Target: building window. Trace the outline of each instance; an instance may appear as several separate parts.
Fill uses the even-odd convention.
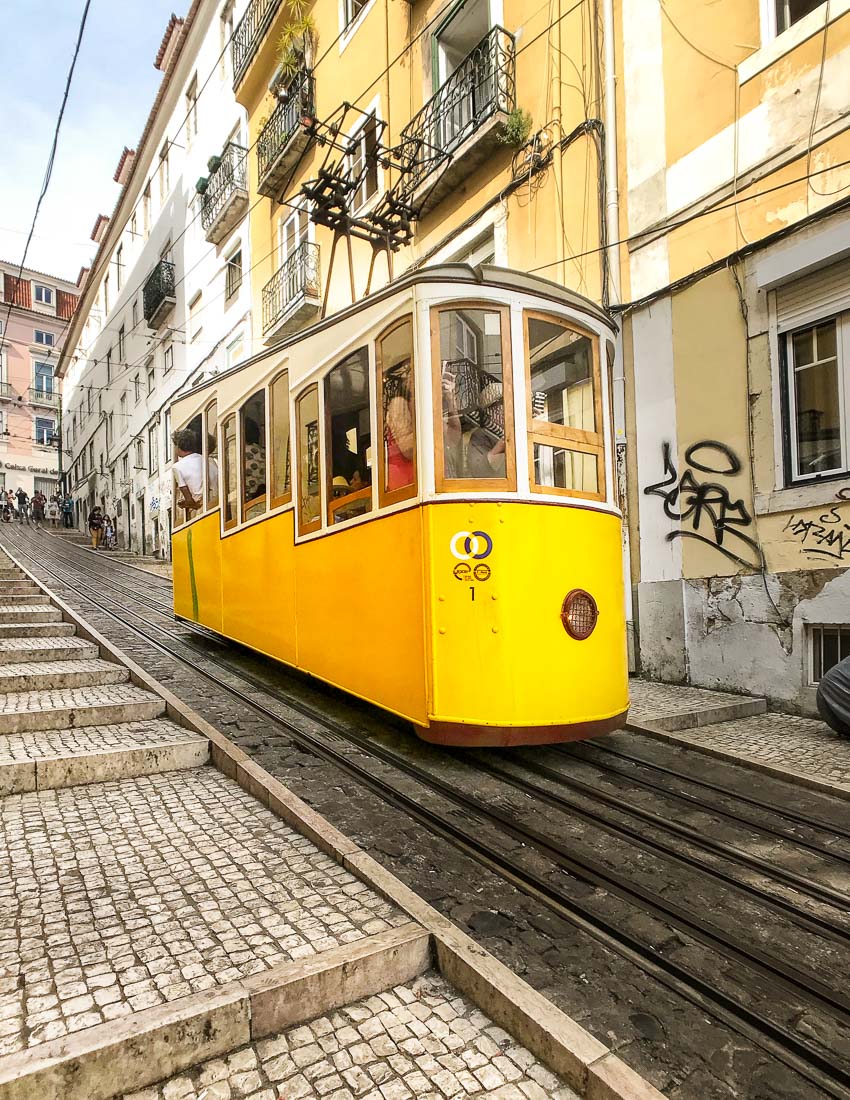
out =
[[[232,2],[227,2],[223,9],[220,22],[220,75],[222,79],[226,79],[228,75],[228,63],[231,58],[231,46],[234,30],[234,6]]]
[[[416,492],[416,423],[414,398],[413,345],[413,330],[412,319],[408,317],[394,325],[379,337],[376,348],[378,396],[378,431],[381,444],[379,452],[379,502],[383,507],[414,496]]]
[[[122,432],[127,429],[127,401],[126,394],[122,394],[119,403],[119,410],[121,421],[119,427]]]
[[[49,395],[54,393],[54,369],[52,364],[41,362],[36,362],[33,364],[34,386],[35,390],[38,395]]]
[[[151,186],[149,180],[144,189],[142,197],[142,211],[143,231],[144,237],[146,240],[150,232],[151,218]]]
[[[195,342],[198,338],[202,330],[202,324],[200,319],[200,315],[202,308],[202,292],[199,291],[189,303],[189,330],[190,342]]]
[[[169,373],[173,367],[174,361],[174,353],[173,344],[168,344],[164,349],[163,355],[164,371],[165,374]]]
[[[111,383],[112,367],[111,359],[112,355],[112,349],[110,348],[107,352],[105,357],[106,379],[107,384]]]
[[[121,324],[118,334],[118,355],[119,365],[121,366],[125,365],[125,343],[126,333],[125,326]]]
[[[54,420],[49,418],[35,417],[35,442],[40,445],[47,446],[51,445],[55,424]]]
[[[156,433],[156,427],[155,425],[148,428],[148,460],[149,458],[148,469],[150,474],[155,474],[158,469],[158,457]]]
[[[103,290],[104,314],[106,315],[109,313],[110,307],[109,274],[104,277]]]
[[[815,684],[819,683],[825,674],[840,661],[850,656],[850,625],[811,625],[809,629],[809,661],[810,683]]]
[[[159,161],[157,170],[159,187],[159,195],[160,203],[163,204],[170,190],[169,149],[169,142],[167,138],[159,154]]]
[[[106,435],[107,447],[111,446],[114,438],[114,421],[113,414],[109,413],[107,416],[106,425]]]
[[[115,256],[116,276],[116,290],[120,292],[123,282],[123,244],[119,244],[116,250]]]
[[[272,437],[271,504],[273,509],[291,501],[290,463],[290,430],[288,373],[283,372],[273,381],[270,388],[271,402],[270,414]]]
[[[261,390],[244,402],[240,410],[242,450],[242,521],[246,522],[266,512],[267,497],[265,391]]]
[[[604,494],[603,444],[598,343],[595,337],[576,329],[553,317],[528,313],[525,317],[526,329],[529,438],[531,454],[532,489],[539,492],[559,492],[600,500]]]
[[[777,32],[780,33],[786,30],[822,5],[825,0],[775,0],[776,6],[776,16]]]
[[[145,470],[144,455],[144,444],[142,439],[137,439],[134,443],[134,463],[136,470]]]
[[[802,481],[840,472],[848,468],[848,402],[845,392],[850,382],[850,357],[846,350],[850,341],[850,313],[786,334],[783,338],[787,375],[788,437],[791,481]]]
[[[54,292],[52,288],[36,283],[34,286],[34,299],[37,304],[48,306],[54,305]]]
[[[225,273],[225,300],[227,304],[238,292],[242,284],[243,273],[242,260],[242,252],[240,248],[230,256],[226,262]]]
[[[121,473],[123,481],[126,482],[129,480],[129,455],[125,452],[121,459]]]
[[[92,388],[90,385],[87,389],[87,408],[90,416],[92,412],[93,403],[92,392]]]
[[[225,350],[225,368],[228,369],[236,364],[242,359],[244,352],[244,334],[240,332],[236,338],[228,344]]]
[[[374,111],[355,132],[350,139],[350,151],[348,155],[348,170],[351,177],[360,179],[352,197],[352,210],[356,210],[363,206],[378,190],[379,184],[377,149],[378,139],[378,125]]]
[[[155,367],[151,362],[147,368],[146,376],[147,388],[147,392],[148,396],[152,395],[155,387]]]
[[[139,404],[141,397],[141,386],[139,373],[137,373],[133,379],[134,403]]]
[[[138,327],[139,319],[138,299],[134,298],[132,305],[132,314],[131,318],[132,322],[132,330],[134,330]]]
[[[358,17],[367,5],[368,0],[343,0],[343,15],[344,27],[347,29]]]
[[[40,345],[49,347],[53,347],[54,345],[55,338],[53,333],[36,329],[34,332],[34,343]]]
[[[362,348],[350,355],[330,371],[325,380],[325,407],[328,432],[327,456],[328,523],[335,524],[370,512],[372,505],[372,457],[370,407],[369,358],[367,349]]]
[[[197,135],[198,129],[197,111],[198,91],[197,73],[192,78],[186,93],[186,132],[187,146],[191,144],[193,138]]]

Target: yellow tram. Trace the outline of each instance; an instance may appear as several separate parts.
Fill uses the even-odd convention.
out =
[[[502,268],[453,264],[420,269],[190,391],[172,405],[172,426],[188,430],[204,485],[196,506],[175,500],[173,549],[175,613],[412,721],[424,740],[467,746],[535,744],[597,736],[624,725],[628,700],[620,514],[614,504],[609,371],[615,345],[613,325],[597,305],[548,281]]]

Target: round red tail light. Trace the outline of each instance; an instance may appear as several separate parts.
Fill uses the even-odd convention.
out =
[[[579,589],[573,589],[564,599],[561,611],[561,619],[563,627],[570,636],[577,640],[584,640],[588,638],[595,628],[599,614],[598,607],[593,597],[586,591]]]

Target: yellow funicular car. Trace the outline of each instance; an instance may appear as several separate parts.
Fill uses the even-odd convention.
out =
[[[420,269],[190,391],[172,405],[172,425],[181,430],[173,522],[175,613],[410,720],[428,741],[469,746],[535,744],[595,736],[623,726],[628,705],[621,527],[613,486],[609,364],[613,359],[615,329],[599,306],[548,281],[506,269],[455,264]]]

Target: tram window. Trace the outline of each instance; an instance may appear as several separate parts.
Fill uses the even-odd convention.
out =
[[[413,321],[409,317],[393,326],[377,340],[377,359],[379,434],[381,445],[379,457],[379,495],[381,506],[412,497],[416,492],[416,429],[413,358]]]
[[[238,516],[237,511],[238,499],[237,476],[237,457],[236,419],[235,415],[230,415],[225,420],[223,426],[223,464],[225,500],[224,530],[228,530],[236,525]]]
[[[212,402],[205,411],[205,429],[206,465],[207,475],[205,487],[205,506],[207,510],[217,508],[219,503],[219,474],[217,440],[217,402]]]
[[[173,470],[174,525],[178,526],[196,517],[202,508],[204,496],[204,487],[202,447],[203,421],[202,414],[197,414],[185,426],[173,432],[172,439],[175,455]]]
[[[333,524],[368,513],[372,506],[372,489],[371,406],[370,399],[368,350],[363,348],[350,355],[329,372],[325,381],[325,398],[328,429],[327,453],[328,499],[328,522]]]
[[[445,482],[472,481],[476,488],[512,488],[514,480],[514,459],[510,426],[512,417],[510,377],[509,321],[506,309],[453,308],[439,311],[437,325],[439,386],[441,431],[438,441],[443,454],[437,456],[438,488],[448,488]]]
[[[298,457],[298,499],[299,505],[298,520],[299,532],[303,534],[319,529],[321,524],[320,473],[320,443],[318,387],[314,384],[299,397],[296,406]]]
[[[595,453],[579,451],[533,442],[534,483],[539,486],[592,494],[598,494],[600,490],[599,467],[599,456]]]
[[[288,372],[283,372],[271,383],[271,421],[272,443],[271,496],[271,507],[277,507],[290,501],[291,496],[289,395]]]
[[[604,494],[603,446],[604,442],[600,390],[601,384],[597,338],[552,316],[526,313],[527,378],[532,488],[538,491],[559,491],[600,499]]]
[[[240,410],[242,449],[242,523],[254,518],[266,512],[267,497],[265,391],[261,390],[253,395],[244,402]]]

